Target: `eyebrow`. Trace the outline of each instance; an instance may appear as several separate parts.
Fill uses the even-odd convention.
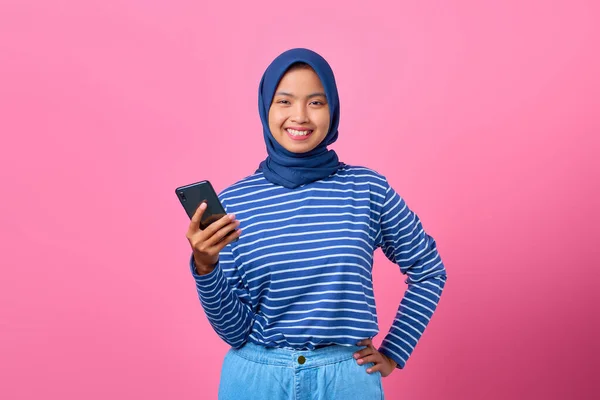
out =
[[[313,93],[307,96],[307,98],[320,97],[325,97],[326,99],[326,94],[321,92],[316,92],[318,93]],[[293,94],[285,92],[280,92],[282,91],[275,93],[276,97],[277,95],[284,96],[295,97]]]

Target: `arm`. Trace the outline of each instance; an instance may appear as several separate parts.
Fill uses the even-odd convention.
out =
[[[225,342],[235,348],[241,347],[246,341],[252,326],[254,315],[252,310],[249,292],[242,280],[231,250],[231,244],[229,244],[220,252],[218,263],[210,273],[200,276],[196,270],[193,255],[190,259],[190,268],[196,284],[197,293],[208,320],[215,331]]]
[[[399,265],[401,273],[407,276],[408,289],[400,303],[396,317],[389,332],[383,341],[379,351],[396,362],[398,368],[403,368],[428,324],[437,306],[446,281],[446,271],[436,247],[435,239],[426,234],[417,215],[411,211],[403,200],[386,181],[386,194],[380,217],[380,229],[377,242],[388,259]]]

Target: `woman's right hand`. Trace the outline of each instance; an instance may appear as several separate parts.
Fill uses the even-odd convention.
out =
[[[233,241],[241,235],[241,229],[236,229],[239,225],[239,221],[236,220],[234,215],[226,215],[202,230],[200,224],[203,215],[207,207],[206,203],[202,202],[191,219],[189,227],[186,236],[192,248],[194,260],[197,272],[202,275],[210,273],[214,268],[218,261],[220,252],[225,246]]]

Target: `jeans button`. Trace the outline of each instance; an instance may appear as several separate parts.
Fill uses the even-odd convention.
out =
[[[298,359],[298,363],[302,365],[303,364],[306,362],[306,358],[303,356],[299,356]]]

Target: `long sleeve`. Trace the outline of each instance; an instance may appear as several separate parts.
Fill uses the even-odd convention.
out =
[[[251,330],[254,314],[252,310],[249,292],[242,280],[231,251],[231,245],[227,245],[220,253],[218,264],[211,273],[204,275],[197,274],[192,256],[189,261],[192,274],[195,280],[197,292],[202,306],[209,321],[216,333],[226,342],[234,348],[239,348],[245,343]]]
[[[399,368],[403,368],[416,346],[431,318],[437,306],[446,281],[446,271],[436,247],[435,240],[425,232],[417,215],[409,209],[405,202],[386,181],[386,194],[380,217],[380,230],[376,241],[388,259],[399,266],[402,274],[407,275],[406,281],[408,288],[400,303],[396,317],[389,332],[384,339],[379,351],[397,362]]]

